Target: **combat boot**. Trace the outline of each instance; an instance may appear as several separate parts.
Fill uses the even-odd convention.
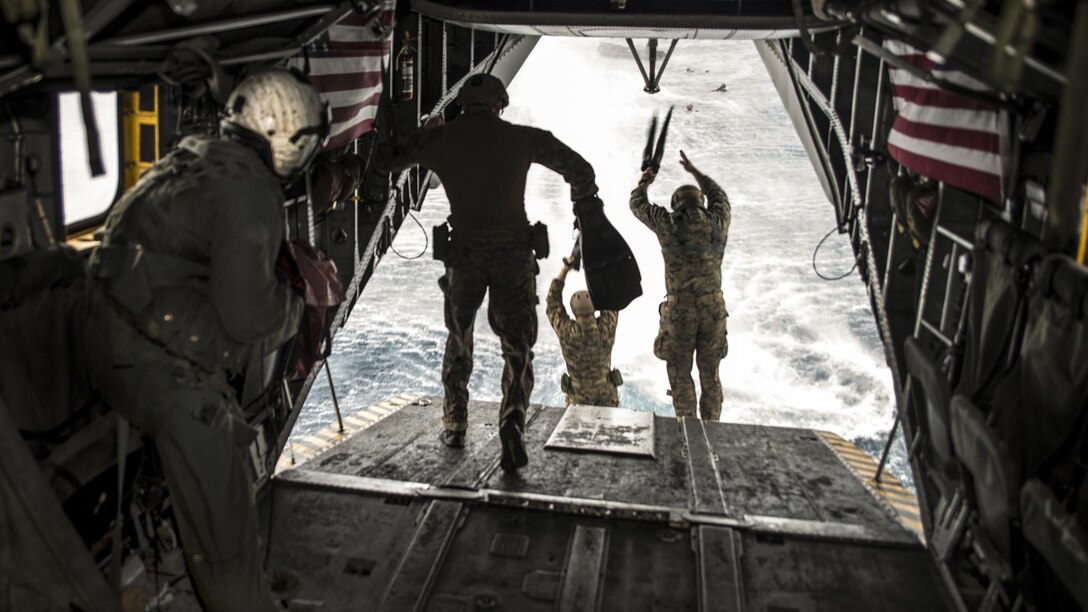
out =
[[[512,472],[528,464],[528,457],[522,439],[522,428],[511,418],[507,418],[500,426],[500,440],[502,448],[501,461],[500,465],[504,471]]]
[[[465,431],[453,431],[444,429],[439,436],[440,441],[448,447],[453,448],[463,448],[465,445]]]

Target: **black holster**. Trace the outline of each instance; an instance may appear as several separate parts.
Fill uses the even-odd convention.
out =
[[[531,246],[535,253],[536,260],[547,258],[550,253],[550,248],[547,229],[546,225],[539,221],[531,226],[530,239]]]
[[[433,259],[440,261],[447,262],[450,248],[450,227],[447,221],[442,224],[434,226],[432,230]]]

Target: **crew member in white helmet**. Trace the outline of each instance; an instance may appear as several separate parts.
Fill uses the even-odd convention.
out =
[[[328,134],[328,112],[314,88],[300,74],[275,69],[245,78],[227,101],[220,137],[190,136],[139,180],[109,212],[102,245],[92,258],[86,362],[94,385],[103,400],[152,439],[162,463],[192,582],[208,611],[261,611],[282,609],[272,596],[259,546],[257,513],[247,463],[254,432],[245,422],[227,378],[242,371],[251,353],[267,354],[290,339],[297,331],[303,303],[278,279],[274,267],[284,234],[282,182],[302,173]]]

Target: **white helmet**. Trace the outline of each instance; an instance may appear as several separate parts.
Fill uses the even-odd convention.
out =
[[[282,178],[291,178],[306,167],[327,139],[329,130],[329,110],[314,88],[300,72],[281,69],[273,69],[246,77],[232,92],[227,102],[221,129],[224,134],[257,148],[275,173]]]

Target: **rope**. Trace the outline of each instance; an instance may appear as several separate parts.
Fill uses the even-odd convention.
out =
[[[813,252],[812,259],[812,266],[814,271],[818,277],[825,281],[836,281],[844,279],[851,275],[857,267],[860,255],[855,257],[853,266],[847,271],[841,275],[833,277],[826,276],[820,272],[817,267],[816,260],[817,254],[819,250],[825,242],[839,228],[835,226],[819,241]]]
[[[410,256],[406,256],[395,249],[392,243],[390,243],[389,248],[393,253],[405,260],[412,260],[420,258],[426,253],[429,246],[429,237],[427,234],[426,230],[412,212],[409,209],[408,216],[412,218],[419,227],[423,234],[425,239],[425,245],[416,255]]]

